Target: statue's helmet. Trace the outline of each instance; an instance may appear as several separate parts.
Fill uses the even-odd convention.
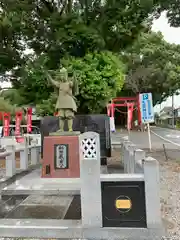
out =
[[[67,69],[63,67],[63,68],[60,69],[60,73],[66,75],[67,73]]]
[[[63,67],[62,69],[61,67],[59,74],[62,80],[67,80],[68,76],[68,74],[67,69]]]

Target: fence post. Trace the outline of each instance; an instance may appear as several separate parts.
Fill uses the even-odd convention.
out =
[[[121,144],[121,152],[122,156],[121,160],[123,165],[125,164],[125,160],[124,160],[126,156],[126,151],[125,153],[126,150],[125,149],[126,143],[130,143],[130,141],[123,138],[122,137],[123,140]]]
[[[145,156],[145,151],[144,151],[140,149],[136,149],[134,153],[135,159],[135,173],[142,173],[143,169],[142,162],[145,158],[146,154]]]
[[[80,170],[81,192],[81,203],[82,219],[82,223],[83,227],[102,227],[102,215],[101,194],[100,171],[100,145],[99,134],[94,132],[85,132],[79,136],[80,152]]]
[[[30,149],[31,159],[31,163],[32,165],[36,165],[39,161],[39,156],[40,156],[38,147],[36,146],[31,146]]]
[[[134,154],[136,147],[136,145],[132,144],[130,144],[128,148],[129,154],[129,158],[128,169],[128,173],[134,173],[135,171],[135,158]]]
[[[28,164],[29,166],[28,161],[28,147],[27,138],[24,138],[25,143],[24,144],[24,149],[22,150],[20,150],[20,169],[23,170],[27,170],[28,168]]]
[[[147,157],[143,162],[144,170],[145,190],[146,202],[146,207],[147,227],[150,228],[157,228],[161,227],[161,217],[160,198],[160,188],[159,169],[159,164],[157,160],[151,157]]]
[[[16,174],[16,164],[15,153],[15,149],[14,145],[7,145],[6,148],[7,152],[11,152],[11,154],[7,156],[6,157],[6,177],[11,177]]]
[[[123,159],[124,167],[124,172],[127,173],[128,173],[128,169],[129,159],[130,158],[129,153],[128,146],[132,143],[130,141],[126,141],[125,143],[124,141],[124,161]]]

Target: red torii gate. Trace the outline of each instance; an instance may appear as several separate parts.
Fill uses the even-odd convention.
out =
[[[126,107],[127,105],[128,110],[134,111],[135,110],[136,109],[138,113],[138,125],[141,125],[141,114],[140,110],[139,95],[135,96],[137,97],[119,97],[113,98],[109,104],[107,106],[107,113],[109,117],[114,117],[115,109],[117,107],[125,106]],[[135,108],[134,110],[134,106]]]

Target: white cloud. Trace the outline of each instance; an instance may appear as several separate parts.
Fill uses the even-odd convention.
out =
[[[164,12],[158,20],[155,20],[152,28],[153,31],[161,31],[163,33],[165,40],[171,43],[180,44],[180,28],[169,27],[171,26],[168,23],[168,21],[166,17],[166,13]]]
[[[166,13],[164,12],[159,19],[154,21],[152,29],[154,31],[161,31],[164,36],[164,39],[169,42],[171,43],[180,44],[180,28],[176,28],[170,27],[170,26],[166,17]],[[172,97],[169,97],[167,100],[160,105],[155,106],[154,110],[158,112],[161,111],[159,110],[165,106],[172,106]],[[180,107],[180,95],[178,96],[174,96],[174,107]]]
[[[0,86],[2,88],[11,88],[12,86],[11,82],[4,82],[6,81],[2,82],[1,81]]]

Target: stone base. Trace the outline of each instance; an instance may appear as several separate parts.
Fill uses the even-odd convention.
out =
[[[78,132],[75,132],[75,135],[73,135],[73,132],[58,132],[57,135],[48,136],[44,138],[43,155],[42,173],[42,177],[47,178],[79,178],[80,176],[79,151],[79,137]],[[65,134],[67,133],[68,135]]]
[[[149,240],[153,239],[157,240],[162,239],[162,236],[165,236],[165,232],[162,226],[156,226],[156,228],[122,228],[124,227],[118,228],[111,228],[87,227],[83,227],[81,220],[65,220],[43,219],[27,219],[10,219],[0,219],[0,229],[1,237],[12,238],[25,238],[23,237],[30,238],[51,238],[59,239],[59,235],[63,239],[92,239],[96,240],[103,239],[109,240],[140,239]],[[42,231],[43,228],[46,231]]]
[[[79,136],[80,134],[80,132],[78,131],[71,131],[73,132],[65,131],[56,131],[58,132],[53,132],[48,135],[53,136]]]

